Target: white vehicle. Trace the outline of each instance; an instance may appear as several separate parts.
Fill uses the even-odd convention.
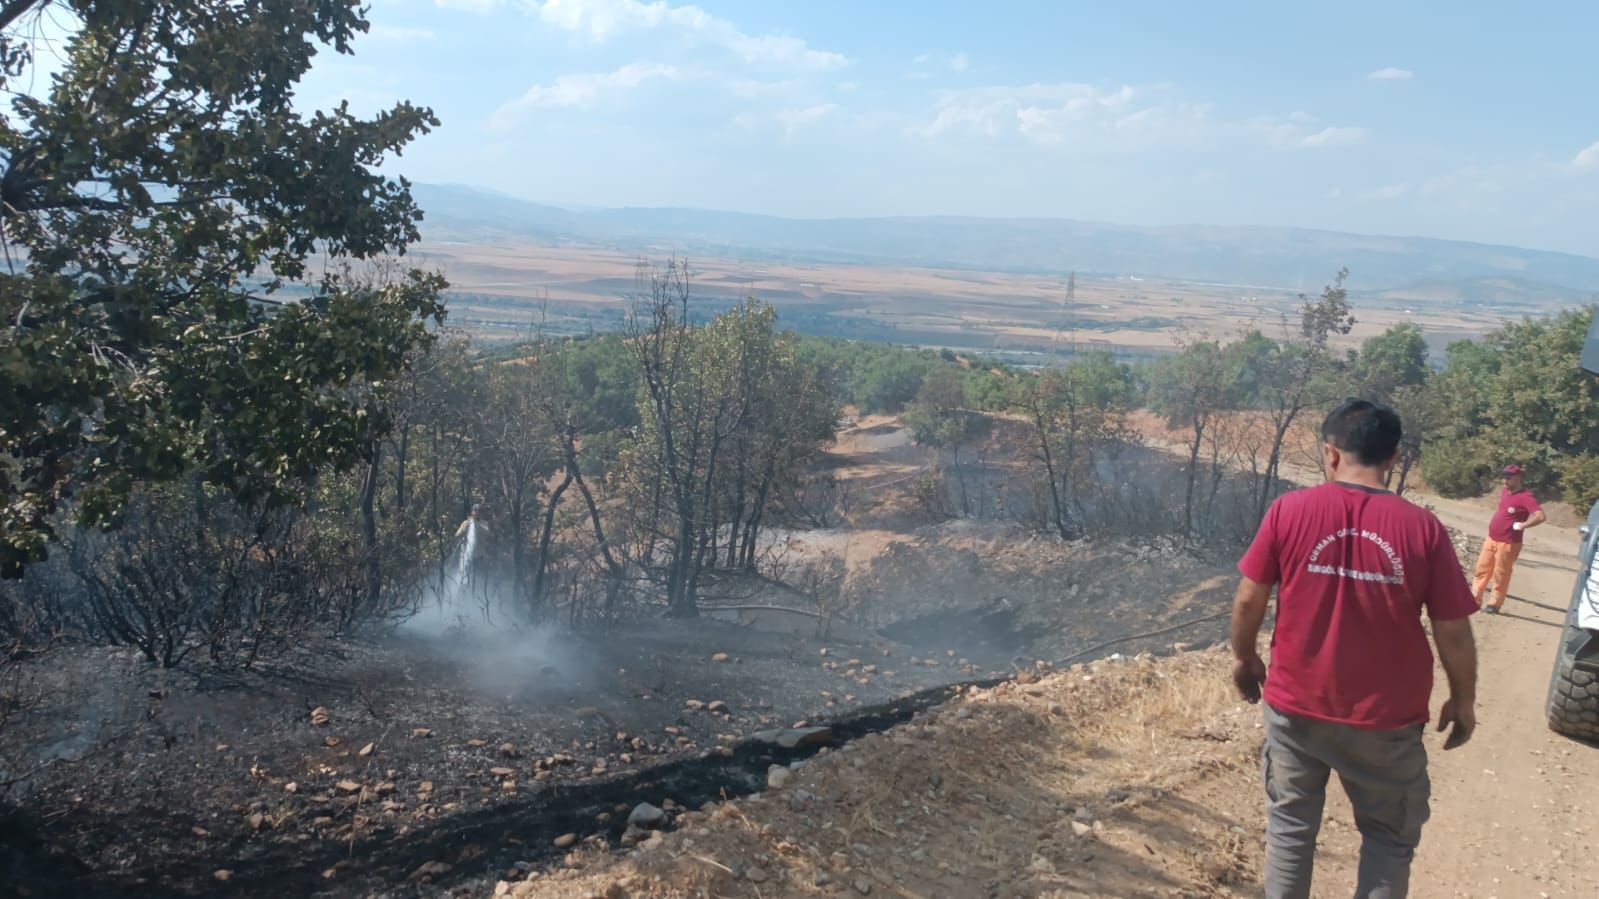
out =
[[[1595,503],[1580,530],[1583,539],[1579,554],[1581,573],[1575,583],[1566,620],[1561,635],[1547,700],[1547,715],[1551,730],[1584,741],[1599,741],[1599,503]],[[1595,317],[1585,343],[1580,362],[1582,371],[1599,376],[1599,316]]]

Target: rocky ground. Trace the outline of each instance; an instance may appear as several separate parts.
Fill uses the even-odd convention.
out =
[[[1103,643],[1225,611],[1224,567],[1163,544],[1068,544],[1029,536],[1009,524],[965,522],[900,534],[854,566],[850,588],[872,599],[847,613],[855,625],[826,639],[713,621],[648,623],[589,634],[538,631],[403,633],[309,649],[259,671],[230,674],[152,668],[132,651],[80,648],[59,651],[31,675],[39,706],[0,735],[0,769],[24,774],[12,794],[28,812],[12,828],[29,835],[19,860],[44,887],[67,880],[85,891],[252,895],[268,888],[329,895],[424,894],[518,862],[535,867],[554,851],[545,835],[619,840],[627,810],[640,794],[682,802],[698,796],[741,795],[762,785],[772,748],[750,735],[803,723],[830,722],[846,733],[864,733],[902,720],[905,705],[941,685],[988,681],[1084,650],[1133,652],[1221,636],[1221,621],[1105,647]],[[1171,593],[1171,579],[1196,586]]]
[[[615,848],[598,839],[574,842],[557,871],[515,872],[483,892],[526,899],[602,897],[948,896],[952,897],[1227,896],[1259,893],[1260,816],[1253,781],[1259,742],[1258,715],[1231,696],[1223,653],[1206,651],[1167,658],[1117,658],[983,688],[973,687],[886,732],[874,734],[800,762],[769,768],[767,791],[747,798],[664,812],[651,805],[634,809],[643,824]]]
[[[23,774],[13,793],[30,817],[16,826],[49,845],[86,887],[159,892],[247,892],[293,867],[308,885],[345,896],[406,884],[416,867],[447,845],[454,854],[521,859],[511,840],[535,818],[552,828],[578,812],[562,808],[574,801],[608,806],[611,792],[628,793],[663,769],[720,758],[752,733],[826,716],[843,716],[959,678],[997,674],[945,649],[931,666],[892,640],[856,645],[766,633],[705,620],[585,635],[538,633],[417,638],[403,635],[305,652],[263,671],[221,675],[153,669],[130,650],[62,650],[32,673],[31,689],[43,704],[4,732],[5,769]],[[604,833],[609,818],[590,818],[582,827]],[[717,770],[687,777],[716,780]]]

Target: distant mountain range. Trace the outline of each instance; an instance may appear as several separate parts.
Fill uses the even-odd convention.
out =
[[[1163,226],[1141,227],[1060,219],[1005,219],[942,217],[795,219],[740,213],[674,208],[570,209],[535,203],[481,189],[449,185],[416,184],[412,193],[426,214],[422,232],[428,240],[472,242],[512,237],[657,254],[672,253],[770,261],[896,265],[1020,272],[1130,275],[1315,291],[1345,265],[1352,271],[1352,285],[1363,292],[1379,291],[1392,300],[1413,297],[1448,302],[1560,305],[1590,301],[1599,291],[1599,259],[1561,253],[1439,239],[1364,235],[1286,227]]]

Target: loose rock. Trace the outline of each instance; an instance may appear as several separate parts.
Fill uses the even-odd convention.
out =
[[[427,881],[447,874],[454,868],[450,864],[440,861],[430,861],[420,866],[407,878],[412,881]]]
[[[626,823],[631,827],[636,827],[642,829],[656,829],[664,826],[667,822],[667,813],[662,809],[646,802],[641,802],[630,811]]]

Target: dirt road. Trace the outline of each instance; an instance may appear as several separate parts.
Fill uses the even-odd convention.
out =
[[[1530,531],[1503,615],[1474,617],[1480,657],[1479,728],[1473,742],[1456,751],[1432,753],[1433,809],[1413,875],[1413,895],[1489,897],[1599,896],[1599,751],[1550,733],[1544,719],[1545,696],[1560,626],[1574,579],[1576,530],[1546,526]],[[1319,895],[1341,895],[1353,883],[1359,838],[1350,827],[1324,828],[1323,867],[1318,871]],[[1430,503],[1446,523],[1471,535],[1482,532],[1490,510],[1485,500],[1459,502],[1431,499]],[[1346,803],[1336,789],[1328,813],[1345,821],[1351,819]],[[1433,706],[1435,711],[1445,696],[1441,672]]]

